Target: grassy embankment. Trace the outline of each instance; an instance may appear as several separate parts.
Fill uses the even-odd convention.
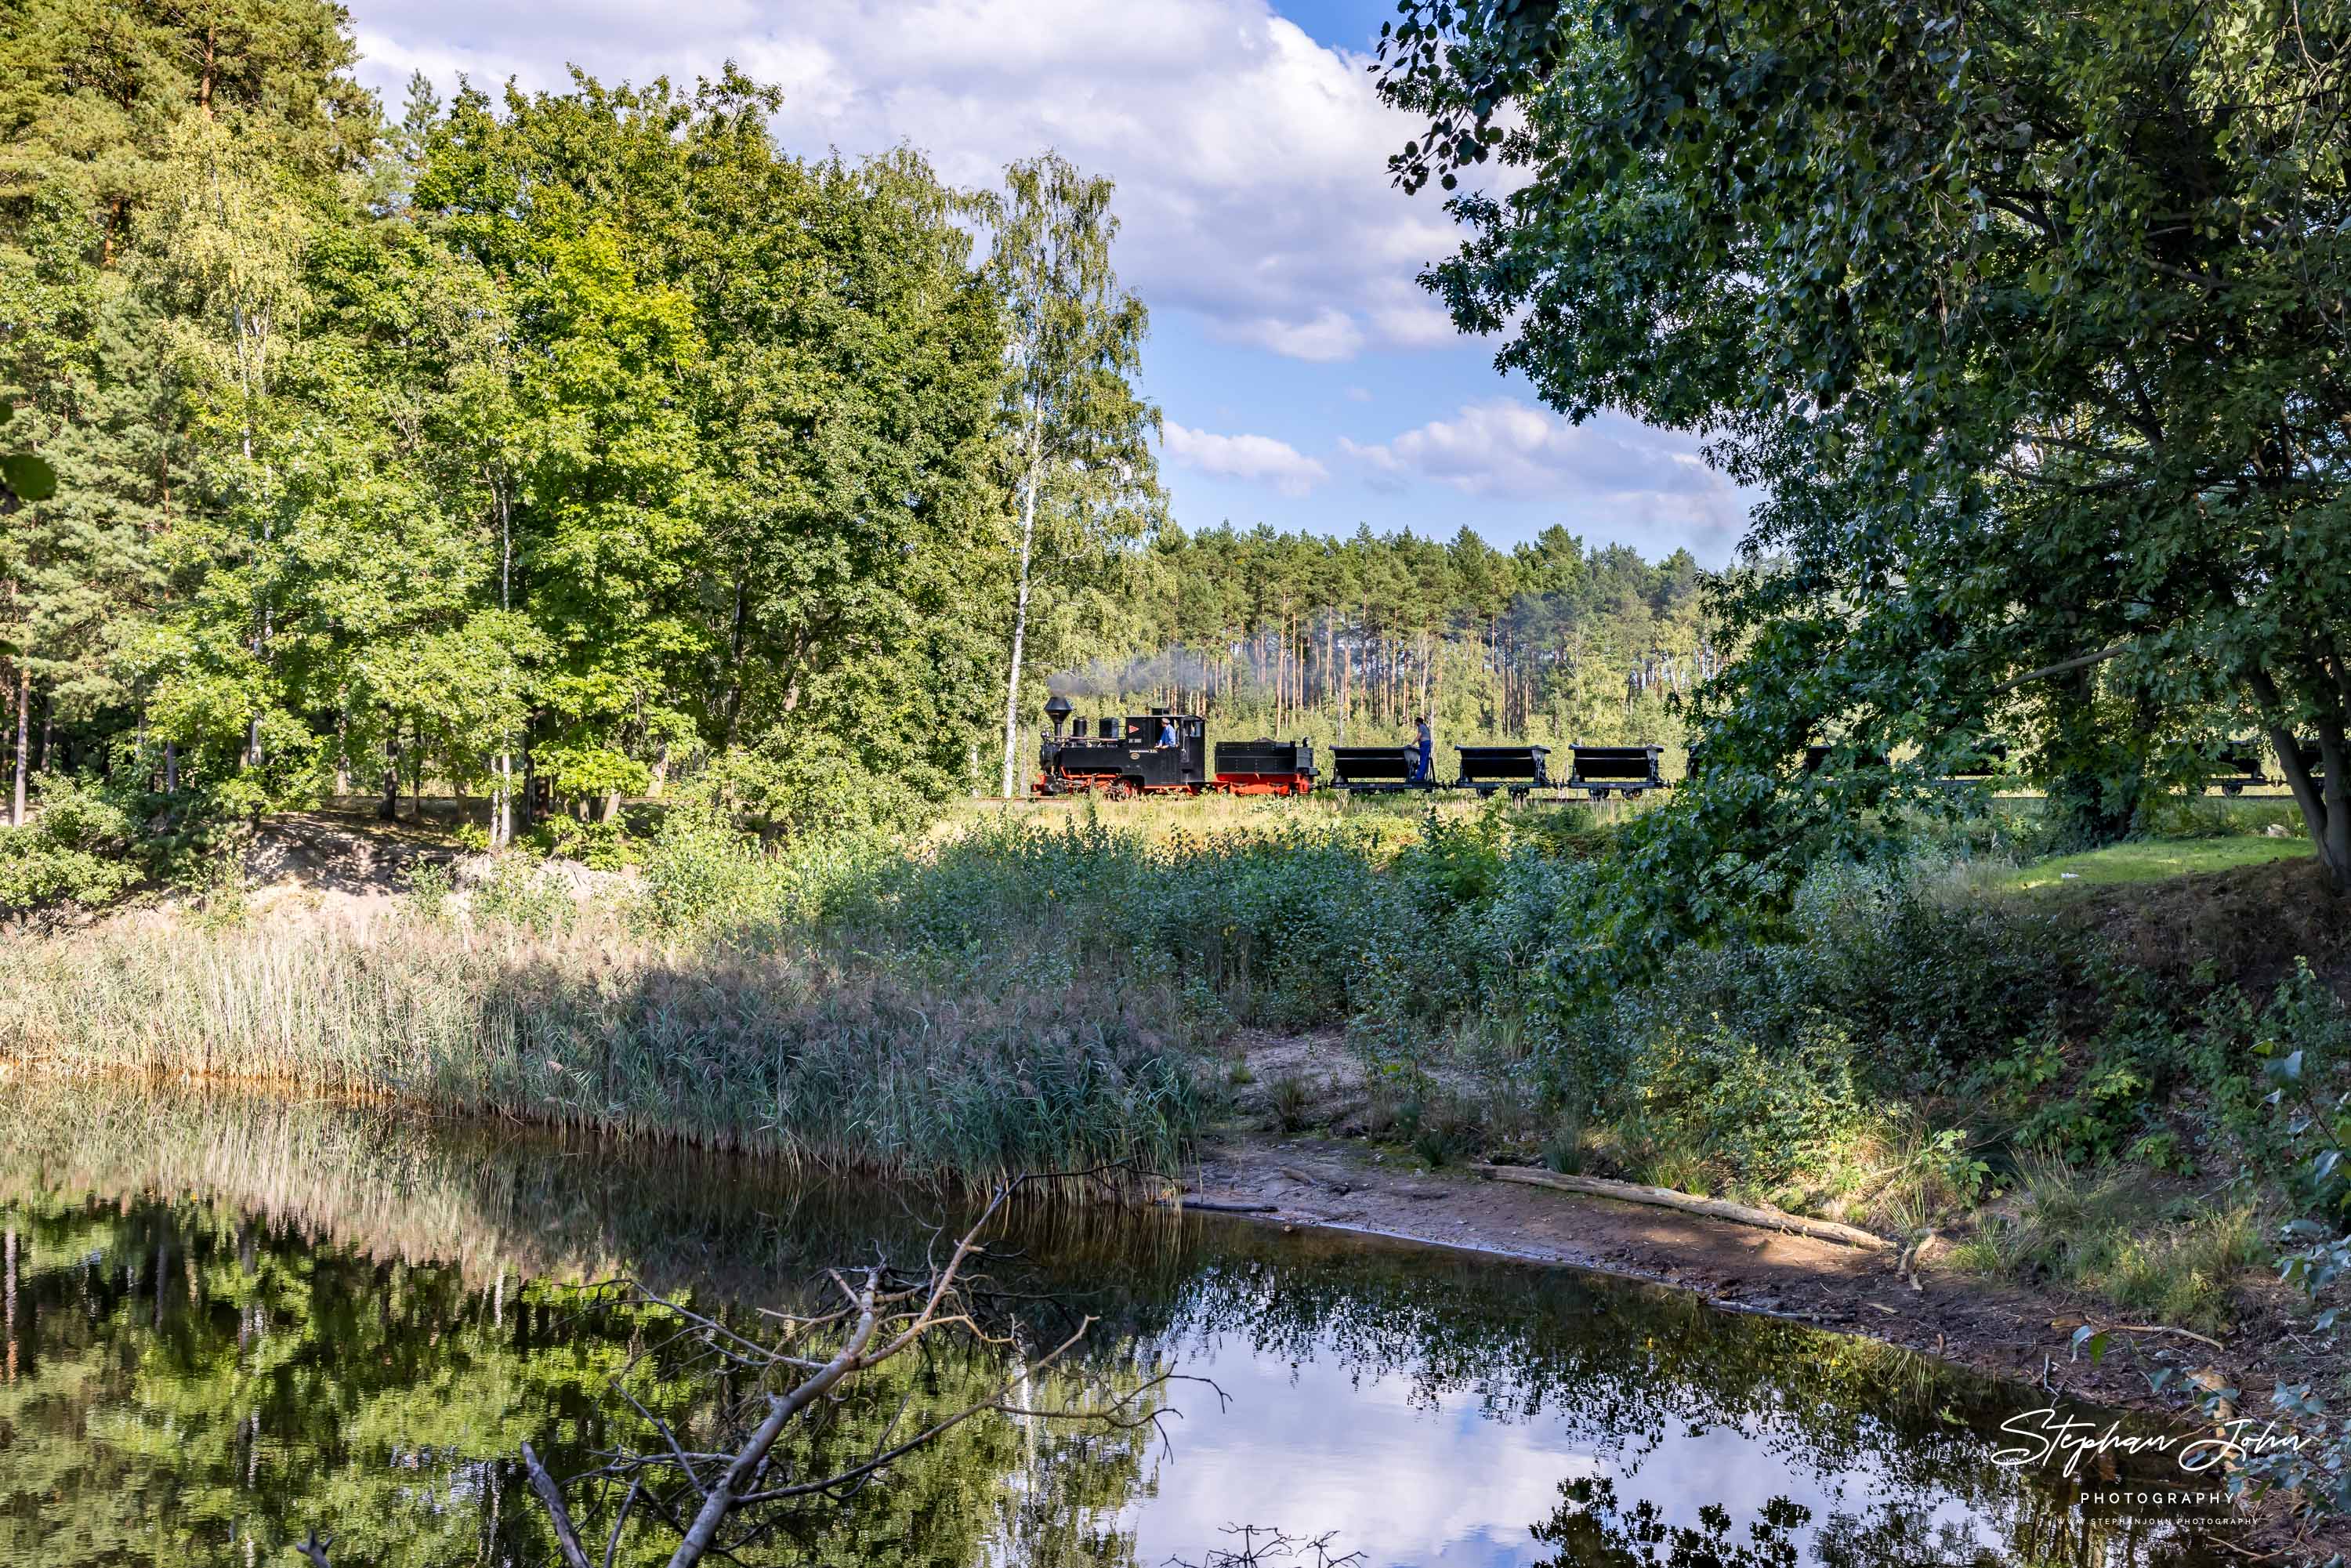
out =
[[[1946,1241],[1967,1266],[2056,1280],[2187,1326],[2220,1324],[2266,1235],[2301,1202],[2291,1173],[2310,1142],[2268,1098],[2267,1064],[2301,1050],[2298,1098],[2327,1095],[2351,1063],[2340,936],[2268,804],[2177,811],[2167,838],[2053,862],[2015,812],[1881,865],[1829,867],[1805,889],[1789,940],[1685,950],[1656,976],[1594,994],[1584,918],[1614,837],[1592,813],[1224,801],[966,814],[910,847],[834,848],[761,860],[724,832],[680,817],[643,847],[628,892],[584,903],[520,856],[460,895],[429,872],[390,914],[146,918],[22,943],[0,986],[0,1060],[30,1070],[253,1078],[764,1151],[805,1163],[944,1176],[1134,1155],[1165,1166],[1205,1125],[1232,1118],[1381,1139],[1433,1164],[1493,1156],[1762,1200]],[[1324,1082],[1255,1073],[1258,1045],[1306,1031],[1326,1035],[1349,1070]],[[2142,881],[2172,862],[2235,867]]]

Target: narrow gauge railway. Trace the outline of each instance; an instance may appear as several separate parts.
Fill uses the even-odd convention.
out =
[[[1415,777],[1416,748],[1408,745],[1331,747],[1329,779],[1324,780],[1310,741],[1264,738],[1208,742],[1205,717],[1156,707],[1144,714],[1072,718],[1072,703],[1058,693],[1045,705],[1051,732],[1042,740],[1035,791],[1046,797],[1092,794],[1116,800],[1155,795],[1304,796],[1319,788],[1367,795],[1459,790],[1528,799],[1542,791],[1562,799],[1629,797],[1674,787],[1661,770],[1662,747],[1656,745],[1571,745],[1565,775],[1553,772],[1552,747],[1532,744],[1457,746],[1458,768],[1452,780]],[[2233,746],[2216,758],[2207,785],[2231,796],[2268,784],[2258,747]],[[2007,774],[2008,747],[1993,744],[1954,768],[1943,783],[1994,782]],[[1815,744],[1805,748],[1803,771],[1821,772],[1835,748]],[[1698,748],[1690,747],[1687,763],[1695,768]],[[2305,757],[2315,766],[2316,747],[2308,747]],[[1883,758],[1872,754],[1862,760],[1883,765]]]

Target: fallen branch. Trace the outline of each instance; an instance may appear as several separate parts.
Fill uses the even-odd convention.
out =
[[[2204,1344],[2218,1352],[2225,1352],[2225,1346],[2219,1341],[2182,1328],[2156,1324],[2107,1324],[2104,1332],[2114,1333],[2173,1334]]]
[[[1183,1195],[1174,1197],[1156,1200],[1162,1206],[1208,1212],[1240,1213],[1278,1213],[1279,1206],[1270,1203],[1244,1203],[1207,1199]]]
[[[1473,1168],[1489,1179],[1550,1187],[1573,1193],[1673,1209],[1745,1225],[1840,1243],[1867,1250],[1889,1250],[1888,1241],[1866,1230],[1833,1221],[1810,1218],[1712,1199],[1698,1197],[1664,1188],[1593,1177],[1567,1176],[1535,1168],[1479,1164]]]
[[[559,1548],[568,1568],[589,1568],[588,1562],[561,1492],[529,1443],[522,1444],[521,1455],[531,1485],[549,1511]]]
[[[674,1333],[640,1337],[640,1346],[612,1380],[615,1392],[644,1419],[657,1445],[603,1452],[607,1463],[559,1482],[528,1443],[520,1450],[529,1480],[553,1522],[563,1568],[592,1568],[565,1491],[577,1489],[587,1504],[602,1503],[623,1480],[628,1490],[611,1523],[603,1557],[608,1568],[640,1501],[680,1537],[668,1568],[688,1568],[751,1547],[782,1523],[790,1510],[823,1500],[838,1503],[886,1472],[894,1462],[983,1413],[1082,1424],[1106,1430],[1154,1429],[1173,1414],[1158,1393],[1184,1375],[1163,1373],[1098,1405],[1086,1398],[1040,1408],[1012,1397],[1074,1349],[1096,1320],[1088,1316],[1041,1355],[1021,1353],[1027,1335],[1017,1320],[996,1325],[997,1293],[973,1274],[990,1255],[981,1239],[1023,1185],[1088,1177],[1105,1179],[1113,1167],[1017,1177],[1000,1187],[945,1260],[914,1274],[876,1260],[851,1278],[827,1271],[841,1303],[803,1312],[761,1309],[758,1315],[773,1327],[758,1339],[625,1281],[601,1299],[603,1308],[656,1311],[679,1325]],[[862,1374],[950,1332],[991,1361],[1011,1352],[1010,1365],[991,1389],[904,1440],[893,1443],[894,1416],[863,1461],[805,1479],[778,1462],[787,1433],[836,1402]],[[622,1385],[640,1363],[687,1344],[703,1376],[717,1383],[725,1404],[712,1421],[695,1427],[695,1451]],[[1101,1376],[1087,1375],[1081,1393],[1108,1392]]]

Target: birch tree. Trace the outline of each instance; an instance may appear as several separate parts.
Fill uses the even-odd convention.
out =
[[[1105,177],[1087,177],[1058,154],[1049,152],[1008,167],[1005,194],[994,206],[992,270],[1005,304],[1008,336],[1004,397],[1004,435],[1018,528],[1014,604],[1005,701],[1001,794],[1012,797],[1019,779],[1020,688],[1037,591],[1148,532],[1160,503],[1149,439],[1159,434],[1159,413],[1133,386],[1149,317],[1140,298],[1121,289],[1109,254],[1119,226],[1110,209],[1114,183]]]

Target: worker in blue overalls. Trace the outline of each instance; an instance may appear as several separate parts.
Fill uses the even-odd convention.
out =
[[[1163,716],[1163,722],[1156,745],[1159,749],[1175,749],[1179,747],[1180,742],[1176,727],[1172,716]]]
[[[1432,766],[1433,737],[1428,717],[1425,715],[1416,716],[1416,735],[1412,769],[1408,782],[1415,784],[1424,784],[1429,782]]]

